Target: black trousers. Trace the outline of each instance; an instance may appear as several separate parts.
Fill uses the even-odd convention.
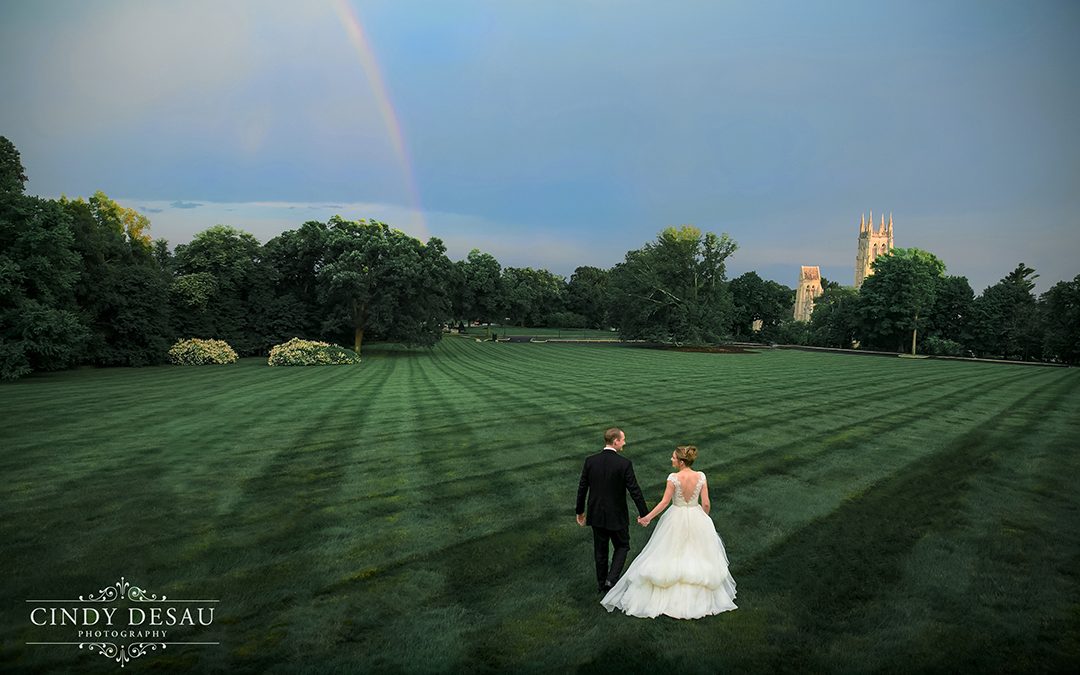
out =
[[[597,581],[599,587],[603,587],[606,582],[615,583],[621,575],[629,550],[629,527],[614,530],[593,526],[594,547]],[[611,557],[610,569],[608,563],[609,543],[614,545],[614,551]]]

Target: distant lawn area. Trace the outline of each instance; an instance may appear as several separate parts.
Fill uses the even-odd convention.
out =
[[[545,338],[618,340],[619,336],[617,332],[593,329],[551,328],[540,328],[505,325],[491,325],[493,326],[468,327],[465,334],[474,337],[485,337],[490,332],[495,333],[500,337],[524,335]]]
[[[219,645],[171,645],[126,664],[126,672],[585,672],[1015,672],[1072,670],[1080,655],[1080,371],[1065,369],[767,350],[730,355],[564,344],[506,344],[447,338],[430,351],[367,345],[362,365],[271,369],[259,358],[228,366],[85,370],[39,375],[0,386],[4,571],[2,628],[5,672],[123,672],[115,662],[74,645],[25,645],[58,635],[30,623],[27,599],[73,599],[125,580],[174,599],[220,599],[213,627],[174,634]],[[714,521],[725,542],[738,588],[737,611],[693,621],[637,619],[604,611],[594,590],[591,534],[574,523],[573,508],[582,459],[602,447],[602,430],[614,424],[626,429],[627,449],[650,507],[660,498],[675,444],[699,445],[698,467],[709,475]],[[652,533],[633,525],[631,560]]]

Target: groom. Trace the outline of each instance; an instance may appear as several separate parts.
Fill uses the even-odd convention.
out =
[[[629,519],[625,493],[629,492],[641,516],[645,516],[648,511],[634,473],[631,461],[619,454],[625,443],[625,434],[619,428],[609,428],[604,435],[606,446],[601,452],[587,457],[581,474],[577,496],[576,516],[579,526],[585,526],[586,522],[592,527],[598,591],[604,593],[613,586],[621,574],[629,549]],[[615,545],[609,570],[608,561],[609,542]],[[588,494],[588,511],[586,516],[586,494]]]

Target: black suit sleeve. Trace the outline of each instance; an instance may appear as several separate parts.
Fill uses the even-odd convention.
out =
[[[578,492],[577,493],[575,514],[581,514],[585,513],[586,496],[588,489],[588,463],[587,460],[583,467],[579,482]]]
[[[643,517],[648,514],[647,506],[639,486],[633,469],[632,462],[628,462],[624,476],[626,487],[639,511],[639,515]]]

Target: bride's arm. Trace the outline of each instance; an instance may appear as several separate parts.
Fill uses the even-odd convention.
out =
[[[705,513],[710,514],[711,504],[708,492],[707,478],[703,483],[701,492],[700,496],[702,508]]]
[[[643,525],[648,525],[654,517],[664,510],[671,501],[673,495],[674,485],[669,480],[666,484],[666,488],[662,499],[654,508],[654,509],[641,519]]]

